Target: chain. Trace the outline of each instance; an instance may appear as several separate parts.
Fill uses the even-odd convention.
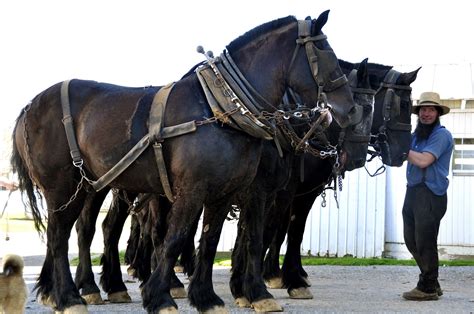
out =
[[[83,186],[83,184],[85,177],[81,176],[81,179],[78,184],[75,192],[71,197],[68,202],[60,206],[59,208],[51,210],[54,213],[64,211],[77,197],[79,193]]]
[[[325,189],[324,189],[321,194],[322,201],[321,202],[321,207],[325,208],[327,204],[326,201],[326,194]]]
[[[223,123],[228,123],[229,121],[229,117],[239,111],[239,108],[235,108],[233,109],[222,113],[217,111],[215,112],[213,117],[204,119],[205,120],[196,121],[196,126],[201,126],[207,124],[216,123],[219,121]]]
[[[123,201],[129,206],[128,211],[129,212],[138,204],[133,202],[128,198],[127,192],[123,191],[123,195],[119,194],[121,190],[117,189],[112,189],[112,192],[114,196]],[[137,201],[138,203],[138,200]]]

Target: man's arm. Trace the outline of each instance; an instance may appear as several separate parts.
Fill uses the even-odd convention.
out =
[[[420,167],[421,168],[425,168],[431,165],[436,159],[434,155],[428,152],[422,152],[422,153],[411,150],[410,149],[408,156],[408,161],[416,166]]]

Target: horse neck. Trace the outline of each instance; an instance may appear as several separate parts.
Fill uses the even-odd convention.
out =
[[[261,40],[255,40],[235,51],[228,51],[239,69],[250,84],[266,101],[274,107],[265,109],[273,111],[275,107],[280,107],[287,83],[287,77],[288,69],[295,44],[295,38],[289,38],[292,33],[288,31],[280,32],[274,32],[278,34],[265,37],[265,44],[261,44]],[[282,42],[289,44],[282,45]]]

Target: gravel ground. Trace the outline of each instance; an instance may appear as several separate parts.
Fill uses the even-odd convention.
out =
[[[310,300],[290,300],[286,290],[269,290],[283,307],[286,313],[338,313],[342,312],[375,313],[474,313],[474,267],[440,267],[440,282],[445,294],[438,301],[422,302],[407,301],[401,298],[401,294],[415,287],[418,276],[418,268],[407,266],[380,266],[358,267],[334,266],[314,266],[305,268],[312,283],[310,288],[314,298]],[[25,313],[52,313],[52,310],[36,303],[36,293],[31,292],[41,268],[46,250],[44,242],[40,240],[35,232],[11,233],[8,242],[0,231],[0,258],[6,253],[15,253],[24,257],[25,265],[24,275],[30,294]],[[133,301],[129,304],[107,304],[99,306],[89,306],[90,313],[144,313],[141,302],[138,282],[129,276],[123,267],[123,276]],[[213,274],[214,287],[216,292],[224,301],[229,311],[233,313],[245,313],[253,311],[238,308],[234,305],[228,284],[230,276],[229,268],[215,268]],[[77,240],[76,233],[72,231],[69,243],[70,258],[77,255]],[[102,252],[103,242],[100,231],[94,239],[91,252]],[[177,300],[180,312],[185,313],[197,313],[185,300]],[[95,266],[96,282],[99,282],[100,268]],[[121,248],[125,247],[128,234],[121,238]],[[180,273],[179,277],[187,287],[188,280]]]
[[[367,267],[339,266],[311,266],[306,268],[312,282],[311,291],[314,296],[313,300],[295,300],[289,299],[286,290],[276,289],[269,290],[284,309],[284,313],[319,313],[352,312],[375,313],[474,313],[474,267],[440,267],[440,282],[445,294],[437,301],[421,302],[406,301],[400,297],[402,293],[411,289],[416,285],[418,273],[417,267],[405,266],[371,266]],[[129,304],[109,304],[88,307],[89,313],[144,313],[137,281],[127,275],[123,267],[124,278],[133,302]],[[235,306],[228,284],[230,276],[229,268],[219,267],[214,269],[213,278],[215,291],[225,302],[228,309],[231,313],[242,313],[253,312],[248,309],[241,309]],[[38,304],[34,293],[29,296],[26,313],[53,313],[50,309]],[[41,266],[27,266],[25,270],[25,277],[30,292],[40,270]],[[196,313],[197,311],[190,307],[187,300],[176,300],[181,313]],[[41,256],[35,257],[25,257],[26,265],[32,265],[41,260]],[[189,280],[179,273],[179,278],[187,285]],[[94,267],[97,282],[100,271],[100,267]],[[103,299],[107,296],[102,293]]]

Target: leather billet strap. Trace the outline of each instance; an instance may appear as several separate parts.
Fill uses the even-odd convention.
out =
[[[69,96],[69,86],[70,80],[67,80],[62,83],[61,88],[61,102],[63,114],[63,118],[62,120],[65,130],[68,143],[70,150],[70,154],[73,160],[73,164],[76,166],[82,166],[83,161],[81,157],[80,151],[78,146],[75,134],[73,120],[71,114]]]
[[[153,142],[153,146],[160,179],[163,188],[166,196],[171,203],[175,201],[171,189],[162,150],[162,146],[163,138],[161,133],[162,131],[162,124],[168,97],[174,86],[174,82],[161,88],[156,94],[153,100],[150,113],[149,122],[149,133]]]

